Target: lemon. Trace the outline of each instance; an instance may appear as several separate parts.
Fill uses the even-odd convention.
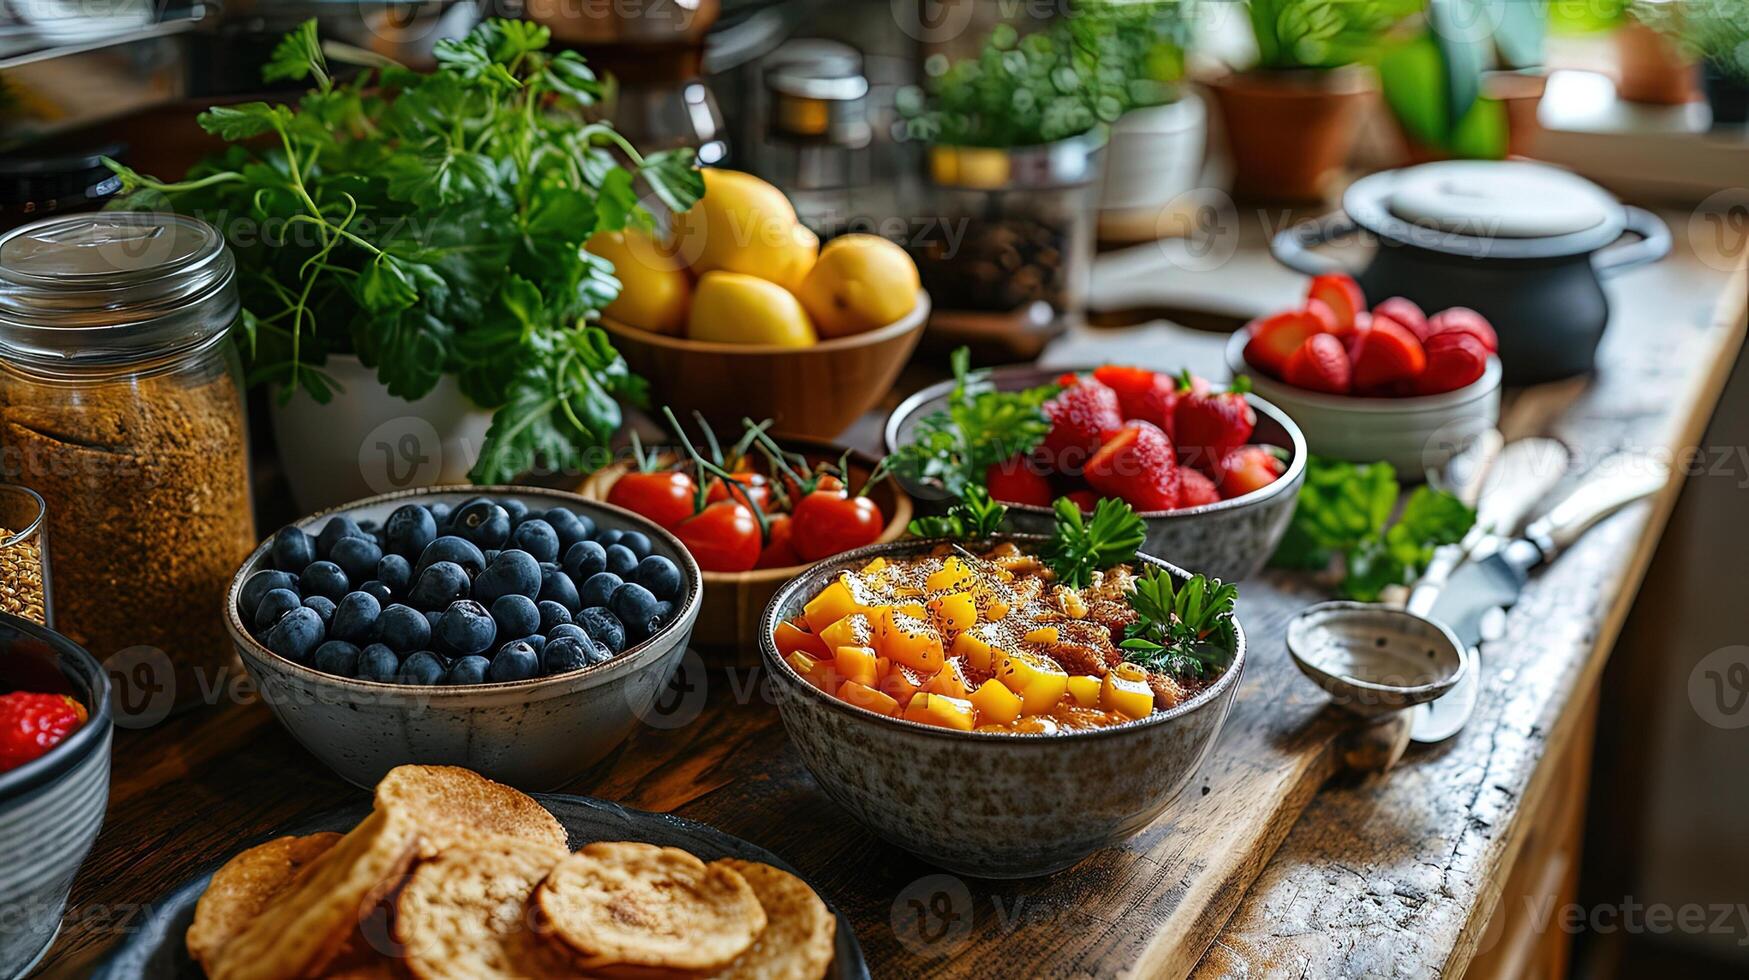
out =
[[[702,173],[706,189],[704,195],[692,208],[676,217],[676,247],[698,276],[713,271],[731,271],[756,276],[795,291],[817,258],[819,239],[798,221],[792,205],[779,188],[743,172],[706,168]]]
[[[900,246],[873,234],[851,234],[834,239],[825,246],[797,293],[822,337],[833,338],[869,330],[898,321],[914,310],[920,280],[914,262]]]
[[[691,285],[683,265],[674,254],[645,232],[629,228],[621,232],[603,232],[592,235],[585,245],[587,251],[612,263],[622,288],[619,296],[603,310],[604,316],[624,324],[658,333],[676,335],[683,333],[691,300]]]
[[[799,299],[782,287],[758,276],[726,271],[712,271],[704,274],[697,283],[688,323],[688,335],[695,340],[733,343],[804,347],[817,342],[813,326]]]

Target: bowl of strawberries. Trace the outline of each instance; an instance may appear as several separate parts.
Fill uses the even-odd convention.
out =
[[[1289,523],[1306,465],[1307,447],[1299,428],[1286,412],[1247,390],[1243,382],[1223,388],[1183,371],[1176,375],[1134,366],[1113,364],[1063,371],[1021,365],[974,372],[956,351],[954,379],[921,390],[902,403],[886,421],[887,466],[911,494],[919,513],[941,513],[976,486],[1007,507],[1004,526],[1014,531],[1050,534],[1055,522],[1054,505],[1064,498],[1089,513],[1101,498],[1123,499],[1147,524],[1145,550],[1197,573],[1237,582],[1262,569]]]
[[[1321,456],[1356,462],[1386,461],[1411,478],[1440,468],[1499,418],[1502,371],[1495,332],[1485,317],[1462,306],[1428,314],[1406,298],[1391,296],[1368,309],[1366,297],[1352,277],[1336,274],[1313,277],[1303,306],[1261,317],[1233,335],[1225,352],[1233,374],[1250,376],[1254,390],[1289,413],[1302,429],[1310,450]]]

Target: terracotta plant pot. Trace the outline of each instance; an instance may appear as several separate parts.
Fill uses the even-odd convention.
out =
[[[1619,73],[1616,86],[1618,96],[1624,100],[1643,104],[1678,105],[1693,101],[1701,97],[1698,65],[1683,57],[1675,44],[1662,34],[1637,22],[1629,21],[1613,34],[1618,57]]]
[[[1233,192],[1237,197],[1300,201],[1322,200],[1335,190],[1358,134],[1366,104],[1377,88],[1370,70],[1352,66],[1333,70],[1257,70],[1230,74],[1208,83],[1223,124],[1234,165]]]
[[[1534,157],[1536,144],[1542,132],[1538,112],[1547,84],[1547,76],[1539,71],[1496,70],[1483,73],[1480,92],[1484,97],[1501,103],[1505,110],[1507,126],[1506,157]],[[1405,161],[1410,165],[1453,159],[1453,153],[1443,147],[1430,145],[1409,134],[1393,116],[1393,122],[1403,144]]]

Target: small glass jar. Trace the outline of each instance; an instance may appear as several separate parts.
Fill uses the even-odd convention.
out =
[[[170,214],[114,212],[49,219],[0,234],[0,473],[40,494],[47,504],[58,629],[102,660],[127,650],[130,663],[169,663],[175,677],[150,680],[168,687],[176,705],[187,705],[222,687],[233,654],[220,611],[229,579],[256,543],[248,475],[247,428],[239,356],[228,338],[239,311],[234,261],[219,231],[198,220]]]
[[[47,627],[53,627],[53,610],[47,547],[46,504],[41,496],[27,487],[11,484],[0,484],[0,612],[20,617]]]

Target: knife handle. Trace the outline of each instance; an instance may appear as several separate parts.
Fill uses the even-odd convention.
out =
[[[1569,546],[1597,522],[1629,504],[1655,494],[1669,483],[1669,467],[1662,461],[1641,453],[1618,453],[1601,462],[1581,485],[1548,512],[1528,526],[1524,535],[1543,552],[1545,560],[1550,560],[1559,552]]]

